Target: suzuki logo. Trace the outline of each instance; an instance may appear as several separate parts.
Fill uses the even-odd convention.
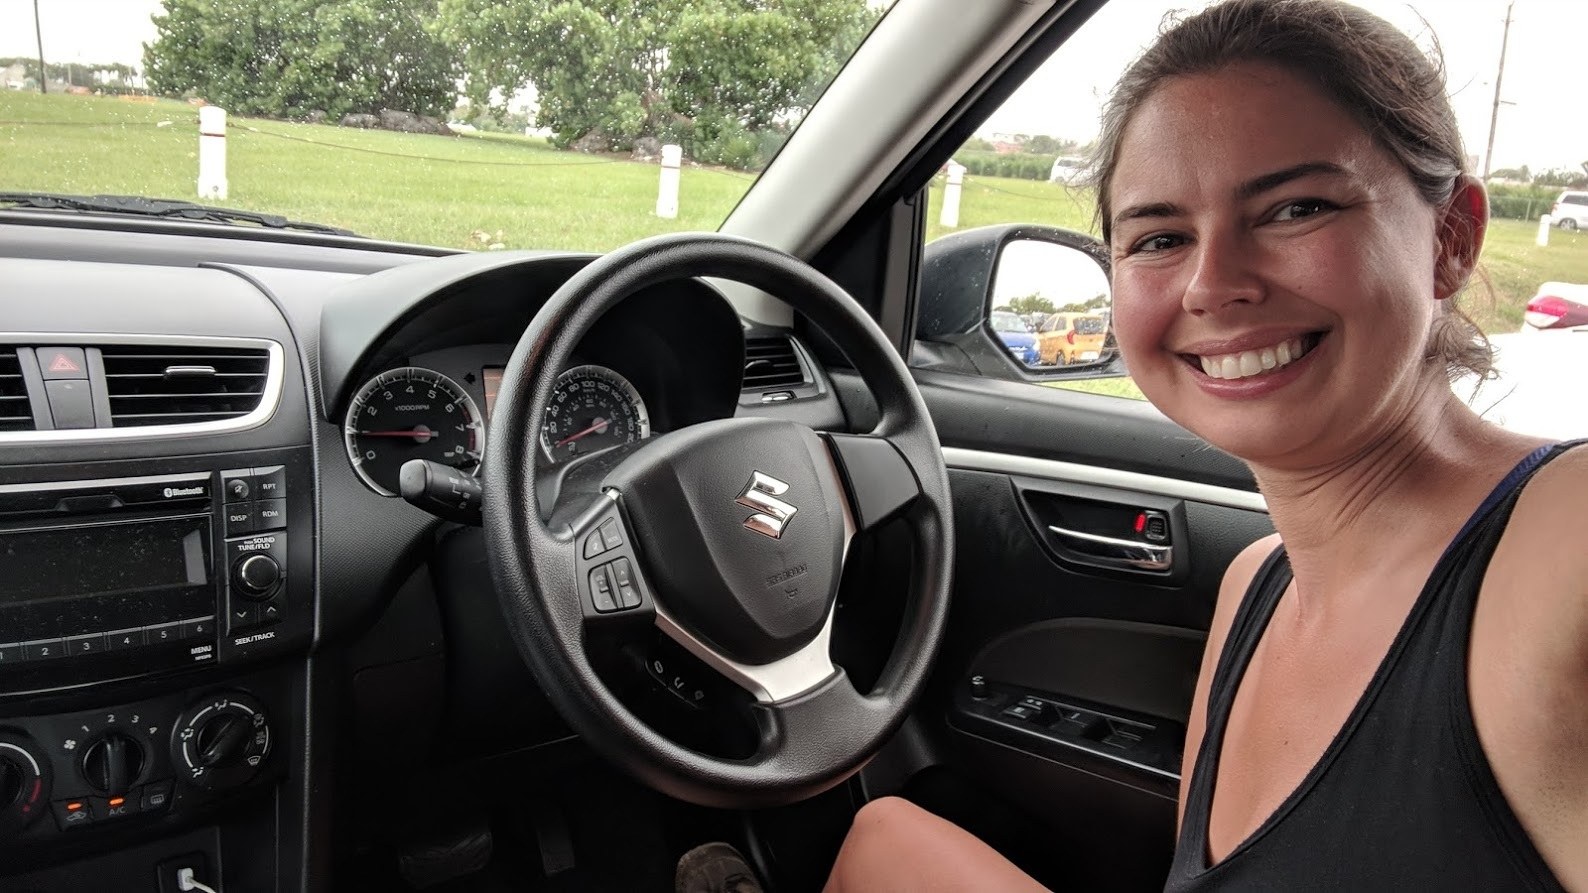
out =
[[[735,503],[757,512],[743,521],[743,527],[774,539],[780,539],[786,526],[798,510],[796,506],[778,498],[789,490],[789,484],[758,471],[754,471],[750,480]]]

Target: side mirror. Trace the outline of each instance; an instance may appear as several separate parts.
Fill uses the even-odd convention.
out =
[[[923,257],[921,302],[916,332],[922,366],[972,366],[967,371],[998,377],[1091,377],[1121,374],[1111,323],[1111,299],[1106,250],[1100,241],[1084,233],[1038,225],[995,225],[947,235],[927,245]]]

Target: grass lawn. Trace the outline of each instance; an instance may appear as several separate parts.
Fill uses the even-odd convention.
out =
[[[512,134],[476,134],[447,138],[233,117],[228,140],[230,198],[223,204],[339,226],[373,237],[457,248],[481,248],[496,242],[508,248],[562,248],[601,251],[659,232],[715,229],[749,187],[754,175],[719,169],[686,167],[681,176],[681,215],[673,221],[654,217],[658,165],[551,150],[541,139]],[[115,98],[50,95],[0,91],[0,190],[135,194],[179,199],[195,197],[198,110],[178,101],[133,102]],[[1494,220],[1482,259],[1493,291],[1477,282],[1463,298],[1464,307],[1490,332],[1516,332],[1525,302],[1542,281],[1588,282],[1588,233],[1553,232],[1548,248],[1535,247],[1536,221]],[[1093,231],[1090,195],[1055,183],[968,176],[961,195],[960,228],[1019,221]],[[928,239],[948,231],[939,223],[945,178],[938,176],[929,191]],[[1090,389],[1106,387],[1094,381],[1078,386]]]
[[[373,237],[457,248],[479,248],[495,240],[509,248],[558,248],[603,251],[648,235],[679,230],[714,230],[754,180],[751,174],[687,167],[681,175],[680,217],[667,221],[654,216],[659,166],[555,151],[539,140],[505,135],[438,137],[232,117],[228,133],[229,198],[221,204],[339,226]],[[0,191],[134,194],[196,201],[197,109],[179,102],[135,103],[112,98],[29,94],[0,92]]]

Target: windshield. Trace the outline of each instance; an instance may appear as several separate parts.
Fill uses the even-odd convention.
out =
[[[0,192],[133,195],[241,209],[351,230],[369,237],[464,249],[543,248],[603,251],[645,236],[672,231],[717,229],[883,12],[875,0],[563,0],[37,0],[0,4]]]

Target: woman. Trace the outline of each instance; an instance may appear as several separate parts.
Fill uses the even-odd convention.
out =
[[[1279,533],[1242,552],[1225,574],[1191,714],[1182,776],[1180,837],[1168,890],[1389,889],[1588,889],[1588,551],[1575,544],[1588,498],[1588,452],[1504,431],[1476,417],[1451,393],[1451,376],[1488,372],[1488,344],[1451,303],[1473,276],[1488,219],[1484,189],[1464,171],[1464,152],[1439,69],[1388,23],[1336,0],[1234,0],[1187,19],[1166,32],[1124,76],[1106,113],[1097,172],[1102,229],[1113,259],[1113,304],[1119,344],[1142,392],[1169,417],[1251,465]],[[963,831],[895,798],[862,809],[834,868],[828,891],[1039,889],[1036,883]]]

